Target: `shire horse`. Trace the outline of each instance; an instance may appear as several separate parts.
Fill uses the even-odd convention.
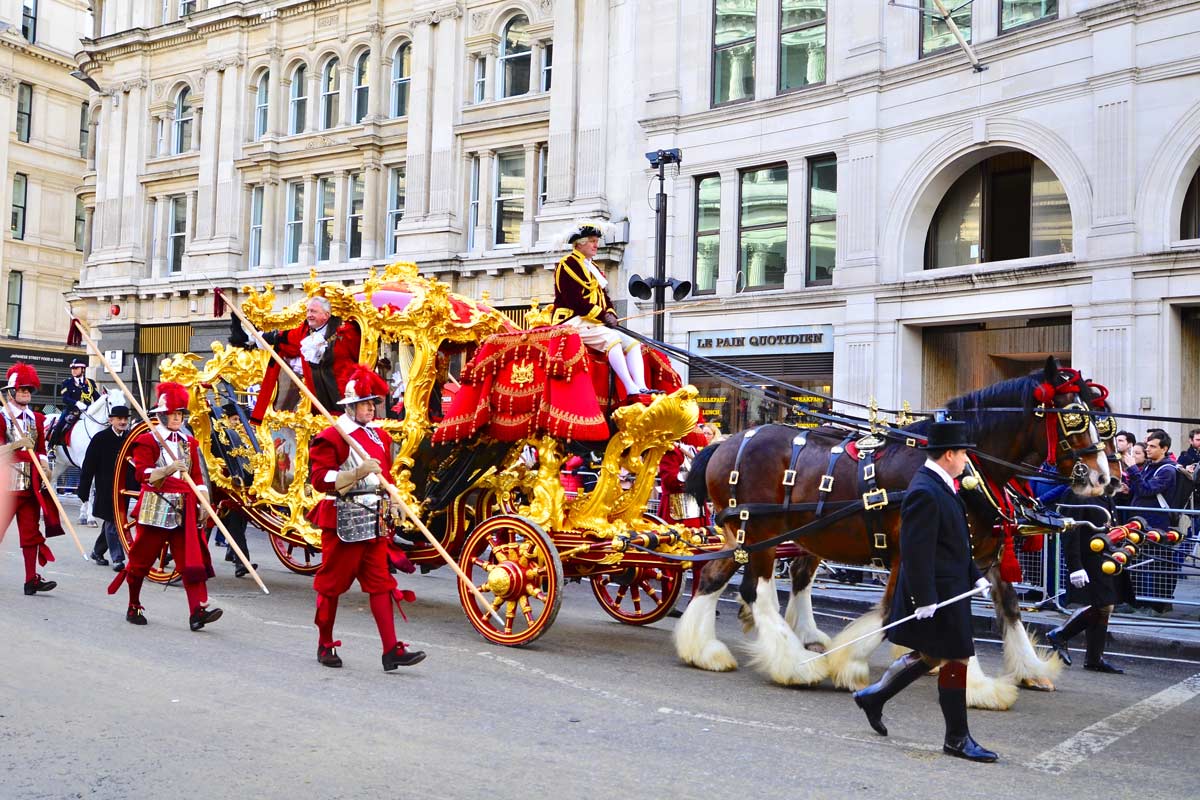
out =
[[[64,438],[64,443],[56,446],[53,451],[54,457],[50,482],[56,487],[60,478],[71,465],[81,469],[88,448],[95,435],[109,427],[108,417],[113,407],[126,404],[125,394],[117,389],[109,389],[92,402],[83,412]],[[80,524],[91,524],[91,499],[81,503],[79,518]],[[48,438],[60,415],[54,414],[45,417],[44,435]]]
[[[737,508],[766,503],[767,513],[731,514],[721,527],[727,547],[734,547],[741,527],[746,548],[751,549],[741,585],[741,618],[747,633],[756,632],[748,647],[751,663],[780,685],[811,685],[830,677],[838,688],[857,689],[869,684],[868,656],[883,640],[881,633],[822,658],[815,657],[806,648],[822,652],[883,626],[898,577],[900,502],[893,500],[873,513],[874,526],[862,511],[803,534],[798,542],[805,553],[792,563],[793,591],[785,617],[780,615],[773,577],[776,546],[753,550],[753,545],[813,522],[819,516],[813,505],[822,498],[833,508],[862,499],[861,466],[842,451],[849,431],[827,426],[806,431],[778,424],[748,430],[703,450],[694,460],[686,489],[701,502],[711,499],[716,509],[728,509],[734,492]],[[1038,413],[1039,408],[1088,410],[1080,395],[1088,391],[1075,371],[1062,369],[1052,357],[1040,372],[1009,380],[951,400],[945,407],[951,418],[966,422],[977,451],[1007,463],[972,460],[987,485],[1002,487],[1017,474],[1020,462],[1039,466],[1048,458],[1082,495],[1101,495],[1110,483],[1110,473],[1092,417],[1085,414]],[[1000,577],[999,562],[1005,538],[994,531],[1000,512],[982,497],[967,502],[975,560],[992,584],[992,595],[1003,632],[1006,680],[989,680],[974,662],[969,668],[968,700],[976,707],[1007,709],[1015,700],[1018,680],[1049,690],[1060,666],[1051,654],[1039,658],[1022,624],[1015,590]],[[846,627],[832,641],[816,627],[811,608],[811,580],[821,559],[867,565],[883,553],[890,562],[891,576],[878,606]],[[738,661],[714,632],[717,597],[741,565],[729,558],[706,562],[693,597],[673,633],[677,654],[685,663],[711,671],[735,670]],[[903,492],[926,458],[919,445],[929,421],[918,421],[874,451],[875,486],[890,493]],[[790,493],[789,506],[807,506],[782,512],[786,489]],[[879,532],[886,535],[886,551],[880,548]]]

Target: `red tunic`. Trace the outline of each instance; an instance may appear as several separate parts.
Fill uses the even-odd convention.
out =
[[[47,451],[44,432],[45,415],[35,411],[27,410],[20,414],[24,419],[18,419],[18,429],[34,435],[34,455],[24,449],[13,451],[10,456],[13,463],[30,463],[31,487],[27,490],[10,492],[13,505],[0,514],[0,532],[8,529],[14,515],[17,520],[20,547],[39,547],[42,565],[54,558],[45,544],[45,537],[39,529],[39,516],[45,515],[46,535],[51,537],[64,534],[56,509],[44,486],[37,470],[32,464],[33,456],[45,457]],[[8,417],[0,413],[0,442],[8,442]],[[18,407],[13,403],[8,403],[6,413],[18,413]]]
[[[320,364],[313,365],[301,357],[300,343],[311,333],[306,322],[289,331],[280,332],[273,348],[286,360],[302,358],[302,377],[307,387],[332,411],[339,387],[345,383],[346,375],[358,362],[361,344],[361,335],[356,323],[350,322],[341,323],[337,317],[331,317],[328,325],[332,331],[327,340],[327,351]],[[273,359],[266,369],[251,421],[261,422],[267,410],[271,408],[281,368]],[[326,376],[314,375],[314,366],[319,372],[327,370]]]
[[[398,585],[388,569],[388,539],[381,537],[368,541],[348,543],[340,540],[336,534],[337,520],[334,498],[336,475],[350,455],[350,447],[336,430],[330,426],[312,440],[310,452],[310,475],[314,488],[329,495],[313,510],[312,521],[322,530],[322,563],[315,576],[313,585],[318,594],[334,597],[346,592],[357,578],[363,592],[368,594],[391,593]],[[379,461],[383,468],[382,478],[392,483],[390,452],[386,446],[388,434],[380,429],[374,429],[381,443],[374,442],[366,429],[342,416],[338,423],[351,429],[351,437],[360,444],[369,456]]]

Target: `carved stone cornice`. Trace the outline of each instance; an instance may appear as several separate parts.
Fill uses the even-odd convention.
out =
[[[0,95],[7,97],[12,97],[19,82],[10,72],[4,71],[0,71]]]
[[[463,10],[461,6],[456,3],[415,16],[412,21],[412,25],[424,25],[437,24],[444,20],[457,19],[463,17]]]

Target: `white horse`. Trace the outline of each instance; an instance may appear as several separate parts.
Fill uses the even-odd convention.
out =
[[[97,434],[109,427],[108,419],[111,408],[120,405],[127,405],[124,393],[117,389],[110,389],[105,392],[84,411],[71,430],[68,443],[54,447],[51,483],[56,486],[60,477],[70,466],[81,467],[89,445]],[[89,498],[81,504],[78,522],[89,525],[94,522],[91,516],[91,502]],[[44,434],[48,437],[60,415],[55,414],[46,416]]]

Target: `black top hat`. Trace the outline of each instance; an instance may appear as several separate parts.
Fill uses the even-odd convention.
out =
[[[131,415],[128,407],[122,405],[112,406],[109,412],[109,417],[127,418]]]
[[[927,430],[928,442],[920,449],[929,450],[943,450],[975,448],[976,444],[968,441],[968,425],[963,421],[948,421],[931,423]]]

